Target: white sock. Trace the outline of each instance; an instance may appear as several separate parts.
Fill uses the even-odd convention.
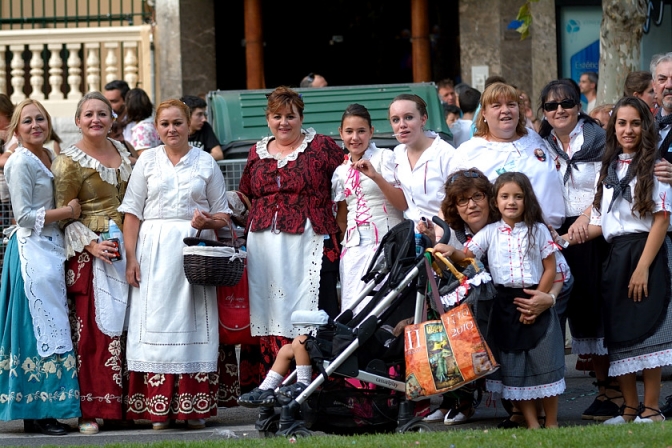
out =
[[[312,365],[297,365],[296,369],[297,373],[297,381],[308,385],[311,383],[312,375]]]
[[[263,390],[269,390],[267,389],[273,390],[281,383],[284,377],[278,373],[272,370],[270,370],[266,377],[261,384],[259,388]]]

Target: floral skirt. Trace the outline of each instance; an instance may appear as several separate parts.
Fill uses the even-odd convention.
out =
[[[218,403],[218,407],[233,407],[238,406],[237,398],[242,394],[250,391],[261,384],[262,379],[260,365],[260,360],[261,354],[259,345],[240,345],[240,361],[238,361],[236,354],[236,346],[230,345],[220,344],[219,348],[218,365],[219,374]]]
[[[80,396],[76,360],[74,351],[54,355],[44,358],[38,355],[37,346],[28,300],[25,295],[16,237],[14,234],[6,247],[0,291],[0,420],[59,418],[71,418],[80,416]]]
[[[66,274],[71,324],[73,332],[73,343],[76,349],[79,375],[82,417],[87,418],[123,419],[124,357],[120,337],[111,337],[101,332],[96,322],[93,286],[93,257],[89,252],[85,251],[77,254],[66,262]]]
[[[155,422],[163,422],[171,419],[182,420],[208,418],[217,414],[217,395],[219,378],[217,373],[163,374],[130,371],[129,380],[129,392],[126,413],[128,419],[146,419]]]

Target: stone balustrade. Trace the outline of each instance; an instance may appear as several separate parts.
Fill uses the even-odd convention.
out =
[[[151,86],[150,25],[86,28],[61,28],[0,31],[0,93],[7,93],[15,104],[28,97],[41,101],[53,117],[73,117],[77,102],[86,91],[101,90],[106,83],[116,79],[124,79],[132,87],[142,87],[152,97]],[[8,52],[11,56],[8,68],[6,63]]]

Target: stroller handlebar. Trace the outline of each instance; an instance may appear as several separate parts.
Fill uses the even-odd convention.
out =
[[[447,244],[450,239],[451,231],[451,230],[447,223],[437,216],[433,216],[432,221],[437,225],[443,229],[443,235],[439,241],[437,242],[443,244]]]

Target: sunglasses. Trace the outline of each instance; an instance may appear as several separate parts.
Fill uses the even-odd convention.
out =
[[[451,184],[461,177],[462,176],[468,178],[479,178],[481,174],[475,171],[469,170],[465,171],[459,172],[455,174],[449,179],[448,183]]]
[[[315,74],[312,72],[306,76],[307,81],[311,83],[313,82],[315,78]]]
[[[576,106],[576,102],[571,99],[566,99],[559,102],[548,102],[544,103],[543,108],[547,112],[552,112],[557,110],[558,106],[560,106],[564,109],[570,109]]]

